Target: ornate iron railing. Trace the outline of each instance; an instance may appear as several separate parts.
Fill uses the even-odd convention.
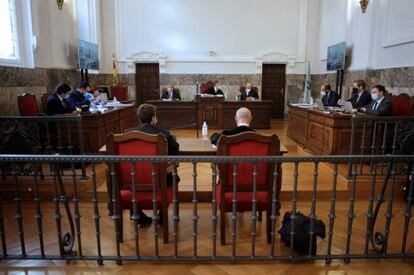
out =
[[[84,148],[84,142],[82,116],[78,115],[57,115],[55,116],[6,116],[0,117],[0,154],[45,154],[49,155],[54,154],[73,155],[77,154],[82,155],[85,153]],[[19,167],[16,167],[16,171],[21,175],[29,175],[35,169],[30,163],[21,163]],[[52,172],[53,168],[45,166],[35,168],[39,169],[39,175],[42,179],[46,177],[52,178]],[[80,176],[85,179],[85,164],[81,163],[78,168],[80,169]],[[6,169],[6,166],[1,166],[3,179],[9,175],[5,173],[11,169]],[[60,166],[64,173],[66,167],[70,168],[70,164]]]
[[[414,185],[414,156],[332,156],[276,157],[195,157],[165,156],[159,157],[109,156],[11,155],[0,155],[0,164],[7,163],[12,167],[13,183],[3,181],[1,185],[12,184],[14,191],[12,198],[2,195],[0,199],[0,220],[1,260],[19,259],[82,260],[96,260],[100,265],[105,261],[189,261],[232,261],[311,260],[320,259],[329,262],[335,259],[349,260],[364,258],[414,258],[414,252],[408,248],[413,247],[411,223]],[[152,171],[153,232],[144,230],[138,226],[140,201],[133,191],[131,215],[132,238],[121,240],[121,216],[118,192],[116,163],[131,163],[131,191],[137,190],[135,164],[140,162],[151,163],[167,163],[173,166],[173,175],[177,174],[177,165],[190,165],[192,186],[191,213],[186,214],[178,207],[184,204],[177,190],[177,180],[173,176],[172,214],[167,222],[172,223],[172,244],[159,244],[158,227],[162,227],[157,209],[158,200],[155,183],[156,169]],[[258,226],[256,212],[252,212],[249,223],[250,235],[242,234],[240,229],[246,223],[237,217],[239,185],[237,167],[238,163],[251,163],[253,167],[251,190],[252,194],[251,207],[256,211],[258,202],[257,180],[259,176],[257,167],[261,163],[267,163],[275,168],[272,176],[271,197],[267,198],[271,206],[269,217],[271,224],[269,245],[258,238]],[[234,164],[233,187],[231,194],[231,247],[217,244],[217,233],[218,220],[226,218],[219,216],[218,198],[215,192],[218,181],[218,166],[224,163]],[[39,180],[37,168],[32,171],[33,192],[31,201],[23,201],[20,186],[20,177],[15,168],[20,163],[33,163],[35,168],[42,164],[51,164],[53,179],[53,200],[42,199],[38,188]],[[109,202],[100,200],[98,194],[98,166],[104,163],[109,168],[108,174],[112,179],[113,228],[109,229],[110,224],[106,218],[101,216],[102,208]],[[92,193],[86,206],[93,213],[89,217],[84,215],[85,209],[80,207],[78,179],[75,175],[75,163],[91,163],[87,169]],[[295,238],[299,238],[295,225],[298,220],[299,212],[309,213],[309,253],[298,255],[294,249]],[[211,163],[211,199],[202,212],[198,188],[200,180],[198,176],[200,163]],[[284,251],[277,234],[277,224],[282,222],[277,210],[280,203],[283,209],[291,211],[287,218],[290,222],[290,244]],[[338,198],[339,177],[348,163],[352,165],[351,183],[348,190]],[[293,178],[293,188],[283,200],[277,193],[278,187],[284,183],[279,173]],[[320,240],[315,243],[315,226],[318,217],[327,223],[327,240]],[[356,165],[361,162],[370,163],[371,171],[368,184],[360,181]],[[311,198],[301,202],[300,193],[303,181],[310,175],[314,176],[311,182]],[[409,193],[405,202],[397,196],[397,185],[402,180],[408,184]],[[68,180],[62,180],[60,163],[72,163],[72,177]],[[34,213],[37,233],[30,237],[25,228],[31,218],[26,213]],[[207,223],[211,228],[206,242],[200,247],[200,239],[207,237],[198,229]],[[360,184],[368,187],[369,198],[361,201],[358,197]],[[387,176],[379,177],[377,163],[387,162]],[[318,199],[322,182],[327,189],[329,200]],[[53,218],[56,227],[44,231],[47,218]],[[364,231],[353,225],[356,219],[366,224]],[[191,232],[185,233],[187,229],[179,225],[186,221],[190,221]],[[381,183],[386,190],[380,190],[380,196],[375,200],[375,193]],[[318,209],[322,203],[327,204],[325,216]],[[380,206],[384,201],[386,205],[384,216],[380,216]],[[52,205],[52,214],[46,215],[44,208]],[[397,202],[405,208],[400,211],[393,210]],[[95,239],[96,250],[91,248],[92,235]],[[405,166],[401,172],[396,173],[396,166]],[[103,239],[102,226],[109,234]],[[343,239],[344,243],[333,245],[337,239]],[[71,185],[71,195],[64,189]],[[323,177],[319,174],[323,166],[325,170]],[[356,250],[357,243],[362,246],[360,250]],[[318,245],[315,255],[311,252]],[[338,202],[343,207],[338,211]],[[31,242],[27,251],[27,240]],[[376,224],[383,229],[376,230]],[[209,215],[201,217],[207,211]],[[396,225],[391,227],[395,219]],[[153,239],[153,245],[148,244]]]
[[[352,119],[352,125],[350,139],[350,146],[349,155],[407,155],[414,154],[414,117],[386,117],[364,116],[354,116]],[[360,175],[370,175],[370,163],[366,163],[362,162],[357,165],[356,172]],[[387,165],[384,161],[378,164],[380,167],[379,174],[384,175],[387,171]],[[351,177],[352,167],[350,164],[349,169],[349,177]]]

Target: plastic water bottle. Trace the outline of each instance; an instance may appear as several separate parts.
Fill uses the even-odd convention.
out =
[[[97,108],[95,102],[91,102],[90,104],[90,108],[89,109],[90,113],[94,114],[95,113],[97,112]]]
[[[113,106],[116,107],[118,106],[118,101],[116,97],[114,97],[113,102]]]
[[[310,102],[309,103],[312,107],[314,104],[314,102],[313,97],[310,97]]]
[[[208,126],[206,122],[205,120],[202,126],[202,138],[204,139],[208,139]]]

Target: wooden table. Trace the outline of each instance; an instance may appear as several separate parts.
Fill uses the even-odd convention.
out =
[[[293,106],[289,106],[288,119],[289,123],[288,136],[306,149],[309,149],[313,154],[336,155],[345,155],[349,154],[349,151],[352,125],[351,120],[353,115],[340,113],[327,113],[314,108],[304,108]],[[357,129],[356,134],[361,135],[361,129]]]
[[[194,129],[198,122],[199,128],[205,120],[210,128],[220,129],[230,129],[235,127],[235,115],[237,110],[242,107],[246,107],[250,109],[252,113],[253,119],[250,126],[255,129],[270,129],[272,101],[261,100],[255,101],[227,101],[222,97],[200,97],[193,101],[168,101],[152,100],[145,102],[157,106],[158,127],[166,129],[183,128]]]
[[[85,153],[90,154],[98,153],[101,147],[106,144],[107,135],[110,133],[123,133],[127,129],[138,125],[136,112],[137,108],[135,105],[121,106],[123,105],[109,110],[104,113],[90,114],[86,114],[82,115],[83,127],[83,134]]]

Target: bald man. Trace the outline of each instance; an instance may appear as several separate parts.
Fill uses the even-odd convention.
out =
[[[230,136],[231,135],[235,135],[244,132],[254,132],[254,131],[251,127],[250,129],[250,125],[252,118],[251,111],[247,108],[243,107],[239,109],[238,109],[236,113],[235,119],[237,126],[237,127],[231,130],[224,130],[223,132],[219,133],[214,133],[210,138],[212,144],[217,145],[217,143],[222,135]]]

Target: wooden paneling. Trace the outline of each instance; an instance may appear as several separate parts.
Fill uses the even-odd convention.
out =
[[[285,64],[263,64],[262,77],[262,100],[271,100],[273,103],[271,115],[272,115],[272,118],[284,118],[285,96],[285,83],[286,79],[285,70]]]
[[[289,123],[288,136],[304,147],[309,150],[314,154],[343,155],[349,154],[350,150],[351,124],[351,115],[333,114],[324,113],[316,109],[308,109],[289,106]],[[355,144],[355,148],[359,148],[360,140],[356,137]],[[361,135],[362,129],[358,128],[356,132],[357,137]],[[367,136],[369,133],[369,129],[367,129]]]
[[[155,100],[146,102],[157,106],[158,125],[163,128],[167,129],[182,128],[194,128],[197,121],[200,128],[205,118],[209,127],[209,128],[226,129],[230,129],[236,126],[234,118],[237,110],[242,107],[246,107],[251,110],[253,118],[251,126],[255,129],[270,129],[271,113],[272,103],[269,101],[253,101],[249,102],[229,101],[225,101],[221,98],[205,98],[192,102],[172,102]]]
[[[102,114],[89,114],[83,115],[83,129],[85,152],[88,153],[98,153],[99,149],[106,143],[106,138],[109,133],[121,133],[125,131],[125,129],[133,127],[137,125],[136,106],[129,106],[127,107],[121,107],[114,109],[108,111]]]
[[[136,63],[136,101],[138,104],[146,102],[148,100],[154,100],[159,99],[159,89],[160,85],[159,76],[159,63]]]

